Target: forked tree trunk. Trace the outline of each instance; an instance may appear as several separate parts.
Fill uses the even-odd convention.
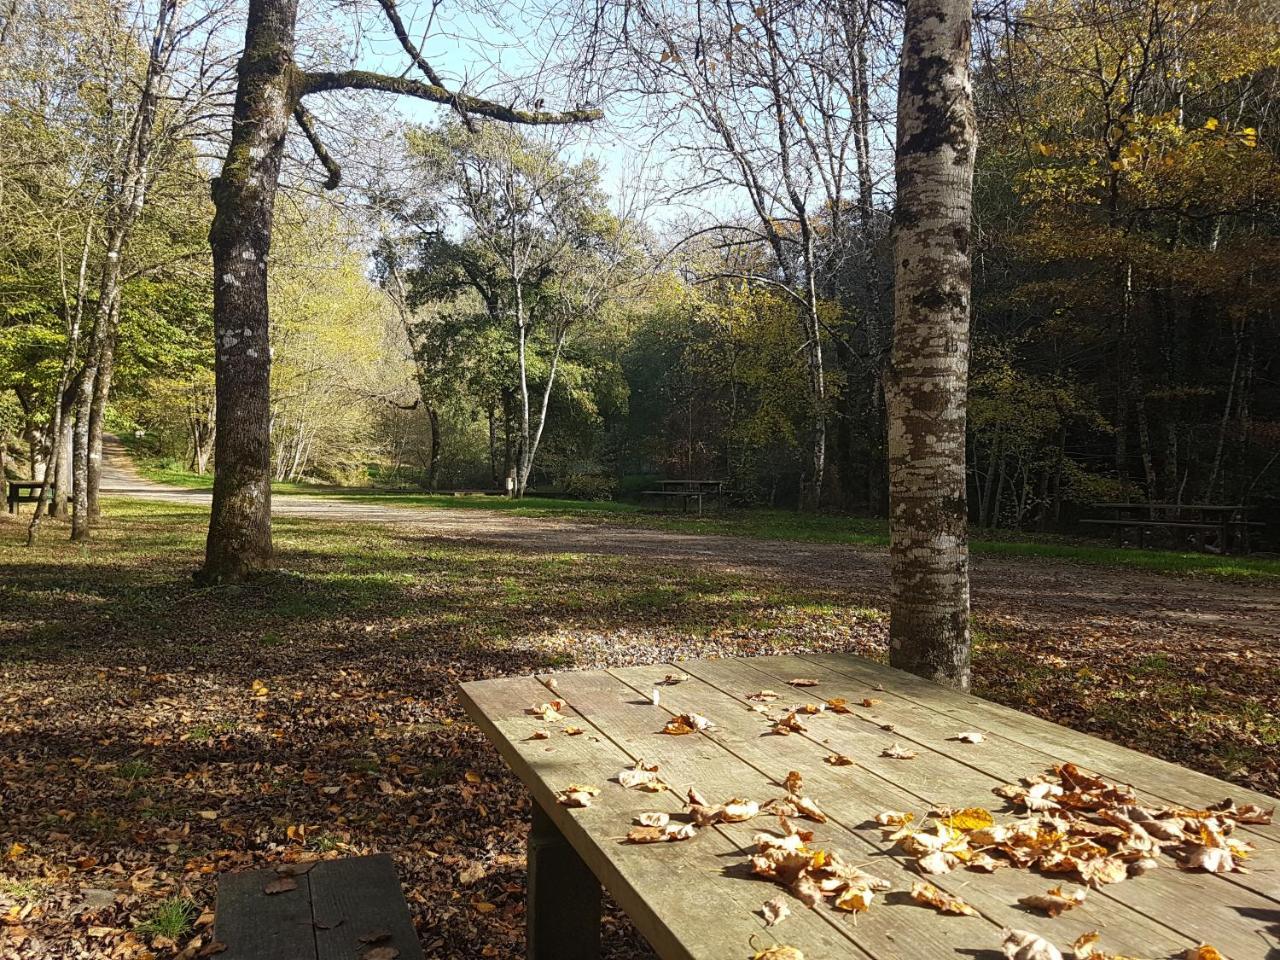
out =
[[[969,248],[976,130],[969,73],[971,0],[907,0],[898,102],[895,322],[888,387],[892,598],[890,634],[890,663],[941,683],[967,688],[970,680],[969,595],[965,465],[966,406],[971,280]]]
[[[231,142],[221,173],[213,185],[215,216],[210,235],[214,264],[215,367],[216,387],[215,477],[205,562],[198,579],[207,583],[239,581],[270,564],[272,552],[271,522],[270,358],[267,273],[274,205],[287,127],[296,99],[297,71],[293,63],[297,0],[251,0],[234,111]]]

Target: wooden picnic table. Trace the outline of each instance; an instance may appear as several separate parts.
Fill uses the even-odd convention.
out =
[[[1250,507],[1242,505],[1108,502],[1091,504],[1093,509],[1107,513],[1105,517],[1084,519],[1081,523],[1114,528],[1119,541],[1125,530],[1137,530],[1139,546],[1145,548],[1148,534],[1152,529],[1182,530],[1193,535],[1198,550],[1206,549],[1205,534],[1211,534],[1217,537],[1217,549],[1223,554],[1231,553],[1234,544],[1243,553],[1250,552],[1250,531],[1265,525],[1248,519]]]
[[[657,488],[642,491],[643,496],[679,498],[682,505],[682,511],[687,512],[690,499],[696,502],[699,516],[703,513],[704,498],[722,499],[724,494],[725,481],[713,479],[667,479],[657,481]]]
[[[907,891],[921,876],[871,819],[883,811],[909,811],[922,821],[932,808],[982,806],[1008,820],[992,790],[1067,760],[1118,783],[1132,784],[1145,802],[1201,808],[1224,798],[1274,806],[1272,798],[852,656],[822,655],[696,661],[466,683],[460,687],[464,707],[530,791],[535,807],[529,850],[529,955],[540,960],[586,960],[598,956],[599,886],[602,882],[663,960],[729,960],[747,957],[776,942],[798,947],[807,960],[999,957],[1002,927],[1034,930],[1066,952],[1081,933],[1101,930],[1103,950],[1139,957],[1181,957],[1187,949],[1208,941],[1233,960],[1280,957],[1280,827],[1242,825],[1237,832],[1257,846],[1250,872],[1213,875],[1164,866],[1139,877],[1090,891],[1084,904],[1052,920],[1017,905],[1020,897],[1043,893],[1068,878],[1009,867],[988,875],[966,870],[923,878],[970,903],[979,917],[945,915],[913,902]],[[784,889],[751,875],[754,834],[778,825],[772,816],[704,828],[692,840],[642,845],[622,842],[638,813],[656,810],[679,816],[686,788],[695,787],[714,803],[734,796],[763,801],[785,794],[780,785],[792,769],[803,774],[807,792],[830,817],[826,824],[803,823],[817,834],[811,846],[834,850],[894,886],[856,919],[823,903],[811,910],[792,898],[790,918],[766,928],[759,909]],[[855,709],[848,715],[828,711],[805,719],[809,731],[780,737],[747,697],[762,688],[778,692],[791,705],[843,697]],[[657,794],[624,788],[610,778],[641,759],[659,766],[658,776],[673,790]],[[714,724],[696,735],[672,736],[657,733],[670,718],[692,710]],[[601,789],[589,808],[560,806],[555,793],[574,783]],[[556,697],[565,701],[563,722],[549,723],[529,710]],[[895,742],[919,753],[914,760],[887,759],[881,752]],[[970,730],[982,731],[986,741],[970,745],[951,738]],[[836,766],[823,761],[834,752],[854,758],[855,766]],[[818,679],[814,688],[793,689],[789,679]],[[558,728],[573,725],[585,732],[574,736]],[[687,679],[661,686],[668,675]]]
[[[18,513],[18,505],[22,503],[38,503],[41,489],[44,485],[43,481],[11,481],[6,481],[7,487],[6,499],[8,512],[12,514]],[[52,495],[52,486],[50,486],[48,495]]]

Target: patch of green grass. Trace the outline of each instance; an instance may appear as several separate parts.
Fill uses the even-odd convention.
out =
[[[649,509],[644,505],[619,501],[592,502],[532,497],[517,501],[498,496],[412,493],[279,482],[272,487],[277,493],[331,498],[362,503],[431,508],[506,511],[518,516],[565,518],[697,534],[739,536],[753,539],[884,547],[888,544],[887,521],[882,519],[770,509],[720,510],[701,517]],[[1090,565],[1135,568],[1168,575],[1213,577],[1233,580],[1280,579],[1280,560],[1262,557],[1219,556],[1210,554],[1123,548],[1098,544],[1079,538],[1009,531],[983,530],[969,543],[974,555],[1007,558],[1041,558]],[[190,488],[210,487],[213,479],[175,471],[142,461],[139,469],[152,480]]]
[[[174,941],[179,941],[189,932],[198,913],[198,905],[190,898],[178,896],[165,899],[157,904],[149,919],[135,926],[136,932],[149,936],[162,936]]]
[[[312,835],[307,838],[306,846],[318,853],[328,853],[337,849],[341,842],[340,838],[332,834],[323,832],[318,834]]]
[[[50,881],[38,878],[20,879],[12,879],[0,878],[0,898],[21,905],[40,902],[47,894],[50,885]]]
[[[154,776],[155,772],[154,768],[144,761],[136,759],[131,759],[118,765],[116,769],[116,775],[123,780],[133,783],[146,780]]]

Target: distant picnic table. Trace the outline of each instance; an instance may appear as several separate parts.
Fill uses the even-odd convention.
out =
[[[642,496],[679,499],[683,512],[687,512],[690,501],[696,502],[698,515],[703,513],[704,500],[709,499],[722,500],[726,481],[714,479],[666,479],[657,481],[655,488],[642,491]]]
[[[1092,508],[1107,516],[1084,519],[1083,524],[1114,528],[1118,544],[1123,542],[1125,530],[1136,531],[1139,547],[1145,548],[1151,531],[1160,530],[1176,533],[1180,531],[1190,535],[1197,549],[1204,553],[1211,544],[1207,541],[1214,540],[1217,553],[1226,554],[1234,552],[1249,553],[1251,548],[1250,531],[1263,527],[1262,523],[1249,520],[1250,507],[1242,505],[1101,502],[1092,504]]]
[[[45,486],[43,481],[11,481],[6,481],[7,487],[6,498],[8,513],[13,514],[19,513],[18,506],[22,503],[39,503],[41,488]]]
[[[1179,869],[1166,853],[1162,868],[1088,890],[1086,902],[1054,919],[1019,906],[1019,899],[1060,885],[1080,890],[1070,875],[1005,866],[988,874],[965,868],[929,877],[873,818],[889,810],[910,813],[918,825],[933,813],[985,807],[1001,822],[1013,821],[992,791],[1068,761],[1119,784],[1131,784],[1142,805],[1196,812],[1221,799],[1275,806],[1272,798],[853,656],[817,655],[693,661],[464,683],[459,690],[466,710],[528,789],[534,802],[528,864],[528,956],[540,960],[589,960],[598,956],[601,883],[664,960],[738,960],[778,943],[801,949],[806,960],[855,957],[889,960],[999,956],[1003,928],[1030,930],[1050,939],[1067,955],[1075,938],[1100,930],[1102,950],[1136,956],[1178,956],[1206,941],[1234,960],[1276,958],[1280,912],[1280,829],[1269,824],[1239,825],[1233,835],[1257,848],[1248,872],[1216,875]],[[815,832],[807,850],[838,851],[847,862],[893,884],[857,919],[825,902],[810,910],[781,886],[753,876],[751,859],[761,831],[779,831],[779,818],[766,815],[702,828],[692,839],[657,843],[625,842],[641,814],[666,813],[674,825],[690,817],[685,794],[691,787],[716,804],[733,797],[762,801],[785,794],[784,784],[799,774],[827,822],[796,821]],[[921,880],[969,903],[973,916],[948,915],[918,903],[908,891]],[[802,728],[783,736],[772,729],[782,704],[843,705],[797,715]],[[654,793],[623,787],[619,773],[652,768],[668,789]],[[663,735],[664,726],[683,714],[698,714],[711,725],[685,735]],[[761,907],[780,894],[790,905],[790,917],[766,927]],[[587,807],[575,808],[561,802],[570,787],[598,790]],[[553,698],[563,718],[543,719]],[[982,742],[961,742],[958,735],[978,731]],[[776,692],[773,707],[752,696]],[[800,678],[817,686],[793,687]]]

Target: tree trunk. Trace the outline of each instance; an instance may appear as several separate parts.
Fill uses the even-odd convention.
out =
[[[205,561],[198,578],[205,583],[236,582],[269,565],[272,553],[271,520],[270,354],[267,275],[275,199],[287,126],[297,98],[298,72],[292,63],[297,0],[250,0],[244,52],[240,64],[230,146],[221,172],[213,186],[215,216],[210,235],[214,264],[216,415],[214,487]]]
[[[426,410],[431,432],[427,473],[428,488],[432,492],[437,491],[438,477],[438,470],[442,444],[440,429],[440,420],[438,410],[433,406],[427,405]],[[490,424],[490,433],[492,445],[492,418]]]
[[[976,129],[969,72],[972,9],[970,0],[907,0],[898,98],[895,323],[888,388],[889,412],[891,606],[890,663],[933,680],[966,689],[970,679],[969,595],[965,455],[971,273],[969,250]]]
[[[64,517],[68,515],[71,496],[73,434],[71,420],[64,411],[58,442],[61,450],[58,466],[53,497],[50,504],[50,516]]]
[[[90,409],[87,466],[87,519],[90,526],[96,525],[101,515],[99,496],[102,462],[102,441],[105,412],[109,399],[114,369],[114,352],[116,341],[115,331],[118,324],[118,317],[114,317],[99,360]]]

